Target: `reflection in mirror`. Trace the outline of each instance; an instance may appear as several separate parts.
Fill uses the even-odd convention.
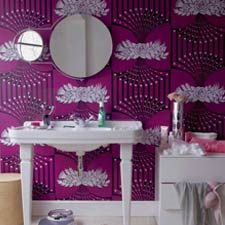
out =
[[[112,40],[110,32],[106,26],[100,20],[95,17],[88,15],[77,15],[79,14],[67,17],[59,22],[55,27],[52,33],[50,41],[50,48],[51,56],[56,66],[63,72],[68,75],[79,78],[83,78],[88,77],[94,75],[102,70],[107,64],[111,56],[112,52]]]
[[[17,50],[22,60],[30,62],[37,60],[41,55],[43,50],[43,40],[39,33],[35,31],[31,30],[26,30],[20,34],[18,38],[15,42]]]

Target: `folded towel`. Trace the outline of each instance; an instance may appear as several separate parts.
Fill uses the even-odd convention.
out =
[[[223,140],[216,140],[202,139],[193,137],[189,142],[190,143],[197,143],[204,147],[206,151],[206,152],[211,153],[224,153],[225,151],[225,141]]]
[[[217,223],[215,220],[213,211],[210,207],[209,209],[205,208],[204,203],[205,196],[207,195],[208,189],[208,184],[206,183],[190,183],[182,182],[184,183],[179,183],[175,184],[175,187],[177,191],[180,201],[182,211],[182,215],[183,225],[216,225]]]
[[[219,193],[218,192],[218,188],[225,184],[221,184],[214,182],[209,182],[208,184],[210,188],[210,190],[207,194],[204,199],[204,204],[205,208],[210,209],[212,209],[214,211],[214,215],[217,223],[218,225],[222,225],[224,224],[223,221],[221,206],[221,198]]]

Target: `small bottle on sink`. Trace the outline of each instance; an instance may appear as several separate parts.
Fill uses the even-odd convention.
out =
[[[105,119],[106,115],[105,114],[104,105],[103,101],[101,101],[99,102],[99,106],[98,121],[98,126],[100,127],[104,127],[105,125]]]

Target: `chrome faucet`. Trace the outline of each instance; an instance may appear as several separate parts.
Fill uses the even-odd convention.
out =
[[[79,116],[76,116],[74,113],[70,118],[74,120],[75,124],[75,127],[85,127],[89,125],[87,124],[91,123],[89,122],[95,120],[95,117],[93,115],[89,114],[89,118],[87,119],[85,119]]]

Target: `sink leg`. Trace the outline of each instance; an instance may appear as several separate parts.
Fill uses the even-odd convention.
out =
[[[20,157],[21,161],[20,165],[21,169],[21,173],[22,191],[23,213],[23,215],[24,225],[30,225],[32,224],[31,220],[32,214],[32,192],[33,172],[33,146],[31,145],[21,145],[20,148]]]
[[[123,219],[123,225],[130,225],[131,204],[131,203],[132,175],[132,162],[133,146],[130,144],[121,144],[120,148],[120,152],[121,164],[120,163],[121,169],[121,175],[122,195],[122,201]]]

